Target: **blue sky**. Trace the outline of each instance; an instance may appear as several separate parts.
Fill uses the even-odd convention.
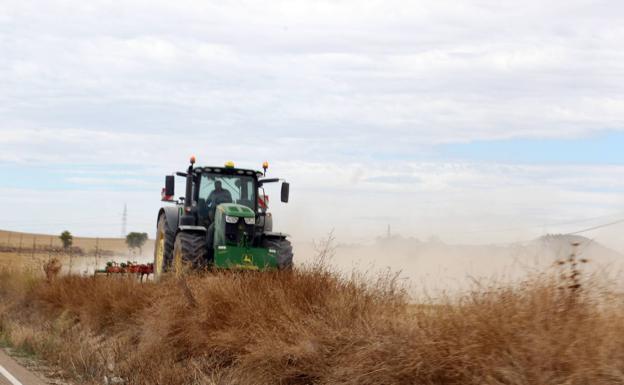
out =
[[[484,141],[475,141],[467,143],[457,143],[438,146],[438,156],[466,160],[486,161],[512,163],[553,164],[584,164],[607,165],[624,165],[624,133],[607,131],[589,137],[573,138],[555,138],[543,139],[530,138]]]
[[[570,231],[590,218],[610,220],[624,213],[624,67],[623,5],[616,1],[501,2],[497,1],[288,1],[258,2],[200,1],[129,1],[118,4],[101,1],[6,1],[0,6],[0,198],[11,203],[0,222],[0,228],[56,233],[68,227],[79,235],[118,235],[124,203],[128,205],[129,228],[152,233],[164,174],[183,168],[190,154],[196,154],[201,164],[220,164],[229,159],[244,167],[259,168],[263,160],[271,161],[270,173],[292,181],[292,202],[287,206],[275,203],[276,225],[302,239],[319,238],[333,228],[340,240],[366,240],[384,232],[389,223],[402,234],[425,238],[434,235],[453,242],[515,241],[536,236],[545,231]],[[618,229],[606,229],[591,235],[618,240]]]

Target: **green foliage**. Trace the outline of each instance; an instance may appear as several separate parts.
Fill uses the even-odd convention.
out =
[[[148,239],[148,233],[130,232],[126,237],[126,245],[127,243],[129,249],[134,249],[138,248],[140,253],[142,252],[142,248],[145,243]]]
[[[73,236],[69,231],[65,230],[66,231],[63,231],[59,237],[63,244],[63,246],[66,250],[67,249],[71,247],[73,243]]]

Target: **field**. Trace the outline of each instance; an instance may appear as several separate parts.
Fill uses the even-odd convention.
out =
[[[63,367],[67,376],[85,384],[99,384],[105,376],[122,378],[130,384],[458,384],[624,384],[624,303],[620,296],[611,292],[609,284],[585,276],[581,288],[568,288],[569,280],[538,274],[519,284],[478,284],[461,295],[432,301],[424,299],[415,305],[393,275],[344,276],[319,263],[302,266],[290,273],[190,275],[157,283],[139,283],[135,280],[67,276],[48,282],[31,274],[5,269],[0,273],[0,332],[3,339],[21,350]]]
[[[72,250],[63,250],[61,241],[57,235],[33,234],[0,230],[0,266],[26,268],[40,271],[42,264],[52,258],[57,258],[62,262],[65,272],[79,273],[92,272],[96,267],[101,268],[109,260],[115,260],[120,262],[128,260],[148,260],[152,258],[153,248],[153,240],[148,240],[142,250],[141,254],[129,251],[124,238],[103,238],[75,237],[73,241]]]
[[[21,246],[24,250],[32,250],[34,245],[36,249],[48,246],[63,247],[58,235],[24,233],[0,230],[0,245],[9,245],[13,247],[17,247]],[[121,238],[104,238],[82,237],[75,237],[73,245],[80,248],[87,253],[91,253],[95,252],[96,248],[107,251],[112,251],[118,253],[123,253],[128,251],[125,240]]]
[[[233,273],[193,274],[158,282],[141,283],[132,278],[106,278],[83,274],[97,257],[100,264],[112,256],[122,260],[132,257],[122,239],[76,238],[74,245],[82,250],[74,255],[60,250],[60,240],[53,236],[0,232],[0,337],[0,341],[59,368],[65,379],[86,384],[101,384],[103,378],[121,378],[129,384],[189,385],[193,384],[511,384],[624,384],[624,302],[614,283],[586,275],[572,281],[569,276],[535,273],[522,282],[475,282],[473,287],[453,296],[438,296],[434,299],[410,297],[404,282],[392,274],[346,275],[323,264],[329,245],[323,249],[315,262],[300,265],[291,273],[239,274]],[[61,259],[65,274],[50,281],[44,280],[41,267],[50,257]],[[580,288],[569,287],[578,281]]]

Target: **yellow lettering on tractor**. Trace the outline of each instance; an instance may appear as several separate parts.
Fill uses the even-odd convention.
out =
[[[248,254],[243,256],[243,262],[246,264],[253,264],[253,256],[252,256]]]

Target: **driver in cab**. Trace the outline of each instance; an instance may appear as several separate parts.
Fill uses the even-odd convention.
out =
[[[207,199],[207,201],[212,209],[216,208],[219,204],[224,203],[232,203],[232,197],[230,192],[222,187],[222,181],[215,181],[215,188],[210,194]]]

